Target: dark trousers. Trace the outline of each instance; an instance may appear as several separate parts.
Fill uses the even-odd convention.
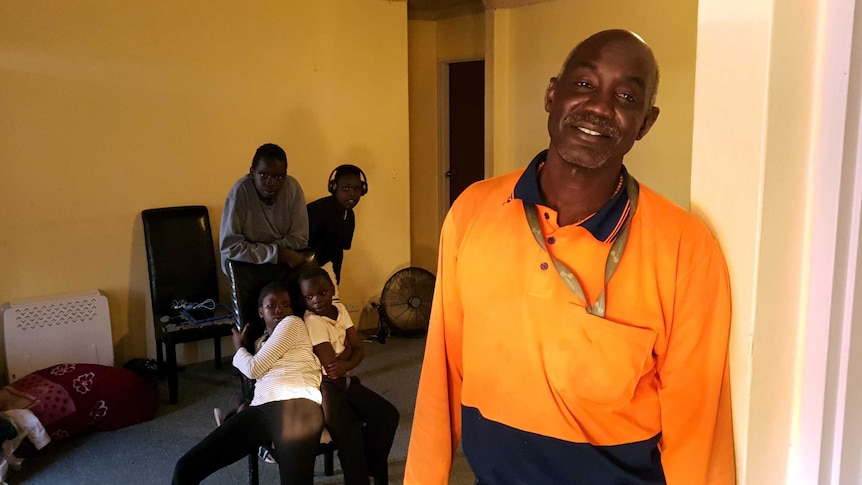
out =
[[[279,468],[281,485],[311,485],[313,481],[315,460],[323,425],[323,415],[320,407],[316,402],[306,399],[292,399],[281,401],[276,401],[257,406],[252,406],[238,413],[218,427],[178,460],[174,472],[173,485],[198,484],[209,475],[257,451],[258,446],[275,443],[275,455]]]
[[[357,377],[343,378],[334,380],[324,377],[321,387],[323,398],[323,407],[326,426],[338,446],[339,459],[344,473],[345,485],[369,484],[369,476],[373,476],[377,485],[386,484],[388,479],[388,458],[400,417],[396,408],[384,398],[361,384]]]

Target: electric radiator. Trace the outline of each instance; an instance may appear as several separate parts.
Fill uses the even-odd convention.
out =
[[[107,298],[96,290],[90,292],[36,299],[12,301],[2,306],[2,326],[8,381],[13,382],[30,373],[59,363],[89,363],[114,366],[113,346],[109,310]]]

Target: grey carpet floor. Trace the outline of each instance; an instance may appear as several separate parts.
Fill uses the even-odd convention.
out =
[[[75,484],[136,485],[169,484],[176,460],[214,428],[213,407],[225,407],[239,391],[240,386],[237,372],[226,358],[221,369],[216,369],[212,361],[184,367],[179,375],[179,404],[167,404],[167,390],[164,381],[161,386],[161,401],[155,420],[111,432],[101,432],[50,445],[26,460],[21,471],[11,472],[7,479],[8,485],[25,484],[42,485]],[[363,383],[385,397],[399,409],[401,419],[390,457],[390,483],[399,485],[402,481],[425,340],[390,338],[385,345],[374,343],[365,343],[366,358],[354,373],[363,379]],[[215,473],[203,483],[209,484],[248,484],[247,463],[245,459]],[[460,449],[456,456],[450,483],[456,485],[472,485],[476,481]],[[343,484],[340,467],[336,456],[334,477],[323,476],[323,457],[317,456],[315,484]],[[260,484],[275,484],[279,482],[276,465],[260,463]]]

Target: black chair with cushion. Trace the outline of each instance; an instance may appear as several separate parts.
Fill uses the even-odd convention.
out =
[[[160,371],[167,370],[170,403],[175,404],[178,399],[176,344],[213,339],[215,364],[218,369],[221,365],[221,338],[230,335],[234,321],[232,317],[204,323],[192,323],[181,314],[181,309],[175,308],[177,302],[202,303],[211,300],[216,304],[219,299],[216,259],[214,253],[212,233],[207,208],[203,206],[186,206],[143,210],[142,214],[157,351],[157,360]],[[163,344],[166,352],[166,361],[163,355]]]
[[[296,274],[291,272],[287,264],[256,264],[227,260],[227,268],[234,311],[242,325],[249,324],[247,335],[247,346],[249,351],[253,351],[255,340],[263,334],[264,325],[258,314],[258,298],[260,290],[267,284],[273,281],[282,281],[291,291],[291,301],[296,302],[301,301],[294,281]],[[327,476],[334,475],[334,453],[338,448],[325,429],[317,453],[324,455],[324,471]],[[259,480],[257,453],[252,453],[248,458],[250,485],[257,485]],[[246,402],[251,402],[254,390],[254,381],[241,375],[243,397]],[[294,304],[294,308],[298,313],[300,305]]]

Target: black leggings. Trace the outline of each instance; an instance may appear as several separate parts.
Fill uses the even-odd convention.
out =
[[[216,471],[237,461],[256,451],[259,446],[271,443],[275,443],[275,457],[279,466],[281,485],[311,485],[313,481],[315,459],[323,424],[322,407],[309,399],[289,399],[250,407],[238,413],[212,432],[179,459],[174,470],[173,485],[195,485]]]
[[[388,456],[393,443],[400,416],[396,408],[384,398],[361,384],[357,377],[351,377],[348,386],[346,377],[334,380],[324,377],[321,387],[326,425],[333,439],[338,445],[339,460],[341,464],[346,485],[369,484],[369,475],[374,476],[377,484],[386,483],[388,471]]]

